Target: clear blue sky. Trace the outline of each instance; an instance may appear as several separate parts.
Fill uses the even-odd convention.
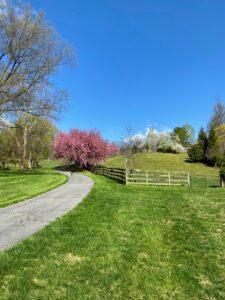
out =
[[[95,128],[101,131],[104,137],[111,140],[119,139],[126,125],[130,124],[137,131],[144,131],[148,123],[155,125],[158,129],[166,127],[171,128],[188,122],[198,130],[201,125],[206,125],[210,116],[216,97],[225,100],[225,1],[215,0],[87,0],[31,0],[32,6],[37,10],[42,9],[46,12],[47,18],[55,27],[60,34],[77,50],[77,67],[73,69],[64,69],[57,75],[55,79],[59,87],[67,90],[70,96],[69,109],[59,124],[60,130],[68,130],[72,128],[79,128],[86,129]]]

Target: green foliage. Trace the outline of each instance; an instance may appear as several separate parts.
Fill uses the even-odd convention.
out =
[[[35,235],[12,249],[0,255],[0,294],[2,299],[66,299],[70,300],[97,299],[173,299],[177,300],[194,299],[225,299],[225,276],[224,272],[225,240],[224,221],[225,199],[225,191],[221,189],[194,189],[170,187],[135,187],[122,185],[100,176],[93,176],[96,185],[84,201],[67,215],[57,220]]]
[[[208,139],[208,145],[206,153],[206,158],[209,164],[210,163],[211,165],[215,165],[218,159],[218,136],[216,134],[215,128],[211,128],[209,132]]]
[[[12,137],[8,134],[6,130],[1,130],[0,133],[0,167],[4,169],[9,167],[10,162],[11,164],[15,164],[16,160],[16,158],[15,160],[16,154],[15,143]]]
[[[224,168],[220,170],[220,174],[221,178],[225,181],[225,168]]]
[[[179,127],[175,127],[172,134],[173,138],[177,138],[178,137],[180,143],[185,147],[186,147],[192,144],[194,140],[194,129],[191,125],[187,124],[183,125],[185,126]]]
[[[188,154],[191,160],[198,162],[196,161],[202,161],[204,158],[204,151],[203,147],[199,144],[195,144],[191,146],[188,150]]]
[[[201,127],[198,135],[198,139],[197,141],[199,145],[203,148],[204,152],[206,151],[208,144],[208,140],[207,135],[204,129],[202,128],[204,127]]]
[[[47,119],[27,114],[21,113],[18,118],[14,122],[14,127],[5,129],[0,132],[0,162],[3,168],[7,165],[16,161],[20,161],[20,168],[23,164],[23,169],[26,167],[31,168],[39,166],[39,162],[43,159],[47,159],[51,158],[52,148],[53,141],[56,135],[57,131],[56,127]]]

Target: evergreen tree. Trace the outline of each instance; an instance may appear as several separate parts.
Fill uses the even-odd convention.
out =
[[[204,155],[204,159],[205,158],[206,152],[206,150],[208,146],[208,141],[207,134],[204,129],[205,128],[201,127],[198,135],[197,144],[202,147]]]
[[[206,157],[209,163],[215,165],[216,163],[218,151],[217,150],[217,136],[214,128],[211,128],[209,132],[208,138],[208,142],[206,154]]]

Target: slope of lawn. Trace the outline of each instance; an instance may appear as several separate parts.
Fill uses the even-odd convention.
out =
[[[225,299],[225,190],[219,189],[194,189],[170,187],[143,187],[125,186],[100,176],[92,175],[96,182],[94,188],[84,201],[76,208],[61,219],[59,219],[31,238],[10,250],[0,254],[0,299],[77,299],[175,299]]]
[[[13,170],[5,171],[0,171],[0,207],[3,207],[30,198],[39,194],[50,190],[66,182],[67,178],[65,175],[54,172],[51,166],[55,166],[60,163],[55,163],[43,162],[44,168],[37,169],[24,171]]]
[[[135,155],[134,162],[134,169],[152,170],[156,170],[179,171],[187,171],[191,174],[199,174],[218,175],[218,168],[211,167],[201,163],[196,163],[190,162],[186,153],[175,154],[167,153],[139,153]],[[108,159],[101,164],[107,167],[124,168],[125,166],[125,159],[123,155],[118,155]]]

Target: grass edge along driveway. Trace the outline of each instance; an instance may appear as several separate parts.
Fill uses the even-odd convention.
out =
[[[171,187],[132,187],[122,185],[101,176],[91,175],[95,180],[95,185],[89,195],[77,207],[64,217],[59,219],[31,238],[10,250],[0,254],[0,299],[132,299],[225,299],[225,232],[224,228],[225,202],[225,191],[221,189],[194,189]]]
[[[13,204],[32,198],[36,196],[54,189],[67,182],[68,179],[66,175],[56,172],[50,169],[33,169],[35,170],[21,171],[17,171],[13,170],[9,171],[0,171],[0,207],[5,207],[9,205]]]

